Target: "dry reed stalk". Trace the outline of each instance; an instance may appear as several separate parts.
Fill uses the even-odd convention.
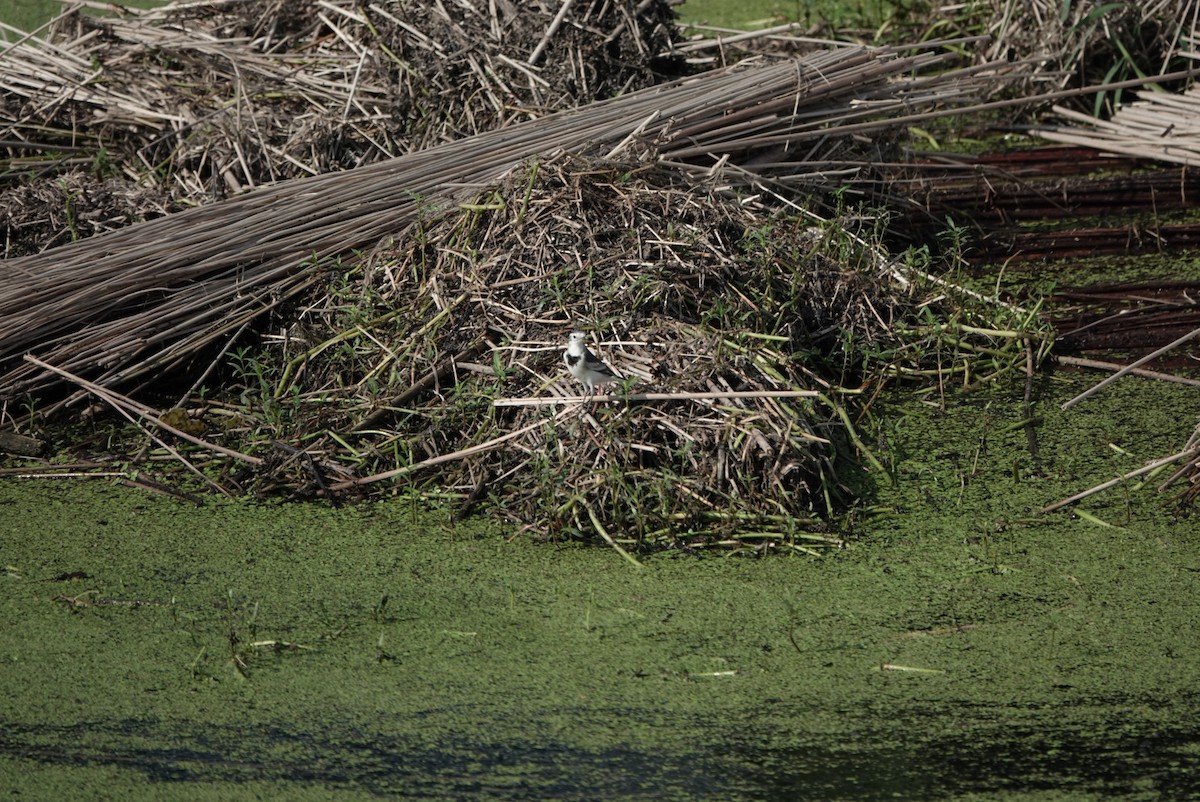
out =
[[[1195,466],[1191,464],[1200,452],[1193,444],[1186,449],[1170,456],[1158,459],[1140,468],[1076,494],[1046,506],[1038,510],[1039,515],[1051,512],[1101,492],[1129,480],[1152,472],[1168,465],[1182,461],[1187,461],[1185,468]]]
[[[251,465],[262,465],[261,459],[215,444],[208,442],[165,422],[161,413],[148,406],[108,389],[102,387],[27,354],[25,359],[43,369],[60,376],[67,381],[77,385],[87,392],[95,395],[123,414],[131,413],[147,420],[159,428],[175,436],[220,455],[233,458]]]
[[[1099,360],[1061,355],[1057,355],[1053,358],[1060,363],[1073,366],[1090,368],[1112,372],[1121,372],[1165,382],[1200,387],[1200,380],[1141,368],[1134,368],[1130,369],[1127,365]]]
[[[1200,336],[1200,329],[1194,329],[1170,343],[1136,360],[1082,393],[1063,403],[1060,407],[1065,410],[1090,397],[1127,374],[1147,363],[1162,356]]]
[[[0,54],[0,88],[8,100],[0,109],[0,139],[36,147],[95,141],[90,153],[103,141],[119,165],[139,165],[152,181],[163,164],[170,165],[171,195],[200,202],[267,182],[365,164],[654,83],[672,64],[658,55],[670,49],[675,31],[668,2],[583,4],[556,17],[550,5],[406,3],[297,0],[286,3],[181,3],[115,18],[64,12],[41,36],[28,35]],[[529,51],[537,41],[545,63],[534,67],[510,54]]]
[[[332,490],[338,491],[382,481],[405,477],[413,473],[447,463],[460,461],[489,451],[545,425],[542,421],[537,421],[524,427],[490,439],[485,442],[449,453],[436,455],[420,462],[372,475],[345,481],[332,486]]]

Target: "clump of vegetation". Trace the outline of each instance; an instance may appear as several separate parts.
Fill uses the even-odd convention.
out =
[[[360,476],[396,465],[428,466],[437,487],[454,489],[470,498],[488,494],[496,510],[545,532],[611,531],[631,543],[700,542],[736,533],[791,534],[817,524],[812,512],[831,510],[837,482],[830,461],[846,440],[829,366],[854,361],[846,343],[869,343],[880,338],[901,298],[878,276],[833,259],[823,230],[704,189],[671,186],[671,173],[562,159],[531,164],[462,208],[422,221],[397,235],[395,249],[378,254],[363,271],[360,301],[347,308],[336,301],[308,309],[298,323],[311,330],[343,332],[317,346],[294,341],[278,361],[299,366],[274,393],[279,398],[340,400],[342,410],[371,420],[353,422],[343,439],[361,459],[347,467]],[[576,404],[580,390],[563,370],[562,347],[571,328],[587,329],[602,344],[601,353],[627,380],[610,401]],[[298,429],[312,432],[311,420],[301,420]]]
[[[256,434],[299,447],[326,473],[325,491],[335,495],[413,484],[467,508],[477,501],[521,527],[551,537],[600,537],[619,547],[711,546],[811,548],[839,543],[827,521],[849,501],[842,474],[861,459],[871,459],[852,424],[869,396],[862,389],[899,376],[975,380],[1023,363],[1021,338],[979,324],[984,308],[1011,310],[955,292],[953,305],[972,304],[961,323],[946,321],[948,286],[915,265],[888,260],[879,249],[872,221],[777,212],[753,200],[679,183],[673,171],[562,157],[529,163],[463,206],[424,214],[268,343],[254,369],[244,368],[244,416],[270,409],[277,424]],[[625,380],[598,400],[587,400],[562,365],[565,336],[575,328],[589,332],[599,353]],[[991,357],[992,368],[974,367],[969,355]]]

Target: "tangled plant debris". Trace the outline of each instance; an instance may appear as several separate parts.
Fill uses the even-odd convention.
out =
[[[373,3],[255,0],[236,3],[180,3],[123,17],[93,17],[75,9],[59,17],[41,41],[18,43],[5,51],[5,115],[16,123],[10,132],[39,145],[75,144],[91,155],[106,147],[114,161],[131,169],[167,171],[177,196],[199,200],[267,182],[358,166],[649,86],[679,73],[669,53],[677,29],[667,2],[628,3]],[[88,136],[71,138],[82,122]]]
[[[965,108],[990,108],[987,98],[1027,73],[1028,63],[991,62],[951,71],[949,50],[979,43],[969,38],[922,48],[827,47],[800,58],[768,59],[659,84],[682,69],[668,2],[561,4],[370,4],[333,2],[178,5],[128,19],[90,21],[66,13],[48,41],[22,43],[5,52],[1,101],[14,190],[5,197],[13,278],[0,297],[0,315],[14,323],[0,339],[5,417],[27,428],[83,399],[101,399],[140,426],[157,459],[174,460],[218,492],[288,493],[339,500],[402,486],[470,509],[478,502],[524,529],[552,537],[597,537],[622,550],[671,546],[811,549],[840,543],[827,518],[846,498],[847,471],[869,454],[854,428],[871,392],[892,376],[920,377],[937,393],[950,378],[971,386],[1036,364],[1046,349],[1037,313],[964,291],[924,270],[927,251],[889,259],[879,246],[886,221],[843,204],[889,186],[905,128]],[[625,379],[601,399],[580,399],[560,360],[565,336],[578,327]],[[129,221],[173,213],[181,204],[202,206],[119,232]],[[99,234],[40,255],[41,246]],[[165,489],[143,474],[126,480]]]
[[[92,17],[77,6],[59,16],[42,36],[6,45],[0,58],[0,129],[12,159],[0,210],[9,225],[3,255],[18,256],[162,215],[189,205],[206,204],[264,184],[366,165],[649,86],[682,73],[683,63],[671,54],[676,30],[669,2],[532,3],[376,3],[257,0],[235,3],[180,3],[118,17]]]
[[[946,58],[938,52],[838,47],[793,60],[722,69],[360,167],[279,184],[126,229],[36,255],[10,261],[15,279],[0,288],[0,314],[13,323],[0,333],[0,393],[36,394],[62,377],[18,360],[32,349],[63,370],[110,387],[203,359],[208,347],[234,338],[252,321],[324,280],[324,275],[412,219],[424,206],[452,205],[532,156],[560,151],[602,157],[626,154],[644,163],[671,167],[686,181],[711,183],[787,202],[832,193],[849,184],[871,187],[880,179],[872,163],[893,148],[898,127],[973,102],[1008,75],[1008,68],[939,71]]]
[[[840,496],[834,462],[851,458],[840,390],[828,378],[862,362],[861,348],[884,338],[904,297],[886,262],[872,261],[847,239],[831,243],[834,231],[768,212],[760,204],[679,184],[674,172],[560,158],[528,164],[474,202],[404,230],[363,269],[360,284],[304,312],[296,330],[341,332],[317,344],[292,333],[275,339],[285,380],[270,392],[291,405],[299,432],[315,433],[314,419],[342,420],[338,431],[311,441],[310,454],[325,448],[344,476],[334,490],[402,477],[453,489],[469,500],[485,495],[512,520],[548,533],[600,532],[639,545],[758,538],[805,548],[805,540],[831,542],[817,516],[831,511]],[[589,331],[602,355],[626,380],[601,400],[579,403],[580,388],[563,369],[562,346],[573,327]]]

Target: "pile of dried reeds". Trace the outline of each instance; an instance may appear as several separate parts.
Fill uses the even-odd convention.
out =
[[[272,339],[262,358],[272,381],[260,403],[280,405],[284,426],[272,436],[304,444],[325,470],[328,493],[414,482],[471,502],[479,498],[517,524],[550,536],[599,535],[618,547],[722,544],[805,549],[837,542],[820,520],[841,498],[833,462],[850,457],[856,440],[832,378],[859,368],[864,350],[887,338],[907,297],[895,268],[836,226],[816,226],[704,188],[681,186],[672,170],[558,157],[527,163],[457,210],[414,222],[337,291],[306,309],[289,329]],[[584,401],[561,360],[566,336],[575,327],[589,332],[595,349],[626,381],[596,401]],[[338,332],[315,342],[308,332]],[[247,391],[262,376],[248,376]]]
[[[896,331],[924,327],[958,346],[1000,356],[981,327],[949,327],[939,321],[939,300],[913,288],[918,271],[893,263],[853,232],[873,222],[774,212],[758,201],[680,182],[671,168],[559,156],[523,164],[465,203],[417,217],[275,330],[253,352],[237,351],[220,397],[188,397],[169,417],[91,383],[80,386],[124,412],[202,447],[179,454],[205,479],[224,472],[222,490],[319,494],[335,502],[348,495],[415,487],[468,508],[477,501],[526,530],[550,537],[600,537],[623,551],[670,546],[808,550],[840,544],[825,517],[844,500],[844,472],[866,452],[852,425],[855,388],[869,370],[867,352],[894,349]],[[596,349],[626,380],[602,399],[585,400],[561,362],[565,334],[576,327],[590,332]],[[896,354],[891,368],[959,376],[960,366],[922,366],[920,355]],[[215,445],[251,469],[238,475],[210,464]]]
[[[30,190],[5,196],[0,209],[11,222],[5,255],[19,255],[53,243],[42,217],[80,237],[119,227],[126,217],[146,219],[181,202],[205,203],[261,184],[359,166],[641,88],[679,74],[680,64],[669,55],[676,30],[668,1],[622,2],[361,3],[350,0],[227,0],[223,2],[184,2],[119,17],[87,15],[77,3],[40,31],[0,48],[0,137],[11,168],[5,181]],[[47,197],[48,177],[63,174],[68,185]],[[141,201],[132,205],[112,184],[121,182]]]
[[[1038,126],[1033,133],[1047,140],[1093,148],[1097,150],[1150,160],[1174,163],[1192,167],[1200,166],[1200,86],[1180,93],[1146,91],[1138,94],[1135,101],[1118,107],[1110,119],[1098,119],[1058,105],[1054,110],[1067,124]]]
[[[469,498],[489,493],[500,509],[547,532],[591,532],[636,543],[827,543],[814,514],[832,509],[839,491],[830,460],[854,435],[832,385],[862,360],[860,349],[891,324],[901,279],[861,240],[811,231],[795,190],[842,184],[872,170],[904,126],[985,98],[1009,67],[938,72],[945,59],[935,52],[837,48],[804,58],[723,69],[343,172],[300,179],[7,263],[14,280],[0,289],[4,396],[50,399],[53,385],[69,378],[80,390],[45,411],[94,394],[178,437],[197,439],[182,423],[113,395],[110,388],[169,377],[205,437],[238,446],[272,437],[313,466],[311,489],[333,495],[398,476],[433,481]],[[344,322],[310,310],[280,332],[279,362],[238,352],[235,366],[263,419],[205,432],[209,401],[197,406],[190,394],[253,321],[311,294],[315,309],[353,310]],[[604,334],[603,354],[651,395],[612,406],[535,405],[570,390],[559,367],[562,337],[575,324]],[[255,466],[263,487],[292,466],[225,447],[221,453]],[[619,169],[571,161],[528,161],[557,151],[625,161]],[[391,236],[403,258],[387,263],[360,257]],[[775,220],[753,203],[753,194],[791,205],[792,217]],[[499,396],[534,400],[534,406],[494,406]],[[361,285],[347,282],[368,264],[372,273]]]
[[[1180,14],[1172,27],[1172,37],[1164,63],[1164,71],[1167,61],[1180,61],[1190,69],[1182,92],[1167,92],[1160,86],[1151,87],[1156,90],[1136,93],[1133,101],[1115,104],[1111,118],[1103,119],[1098,115],[1086,115],[1068,107],[1056,106],[1053,111],[1067,124],[1047,124],[1034,129],[1033,133],[1045,139],[1143,159],[1195,166],[1200,165],[1200,145],[1196,137],[1200,112],[1200,89],[1194,85],[1196,75],[1200,74],[1200,4],[1193,2],[1176,9]],[[1155,13],[1181,4],[1164,3],[1154,4]],[[1128,13],[1136,12],[1141,7],[1133,5]]]
[[[1078,0],[991,0],[984,4],[946,7],[935,19],[943,23],[955,17],[957,11],[980,21],[989,36],[981,40],[980,59],[990,61],[1005,57],[1034,61],[1040,68],[1027,74],[1029,81],[1021,90],[1028,93],[1118,82],[1136,77],[1175,72],[1189,35],[1200,23],[1200,5],[1193,0],[1156,0],[1138,3],[1095,3]],[[1083,99],[1096,117],[1120,100],[1120,89],[1096,92]]]
[[[60,113],[58,132],[87,109],[104,126],[153,132],[119,169],[162,168],[185,196],[219,195],[283,176],[323,172],[5,263],[11,278],[0,290],[0,393],[10,402],[29,398],[49,412],[94,395],[170,434],[251,466],[258,475],[229,477],[230,487],[267,486],[298,465],[310,490],[330,497],[396,480],[435,483],[469,505],[476,498],[549,535],[595,533],[616,545],[832,543],[815,516],[834,507],[839,483],[833,463],[858,445],[838,384],[856,378],[867,347],[880,347],[899,320],[956,340],[1018,335],[916,320],[934,307],[907,297],[911,279],[843,226],[824,223],[805,206],[814,190],[874,185],[907,127],[964,109],[981,110],[1024,66],[992,63],[952,71],[938,49],[834,47],[797,59],[761,59],[544,116],[538,103],[572,103],[537,79],[556,70],[569,91],[630,89],[629,74],[605,85],[581,54],[608,49],[636,28],[640,42],[655,18],[654,3],[563,4],[524,36],[525,56],[473,49],[463,31],[475,24],[511,45],[510,6],[432,6],[419,24],[384,6],[319,1],[302,17],[283,4],[216,4],[218,17],[241,5],[267,11],[260,21],[204,27],[187,18],[202,6],[175,6],[162,26],[80,23],[75,56],[114,42],[154,43],[163,55],[150,103],[80,71],[60,80],[44,61],[26,74],[0,64],[10,128],[33,151],[58,146],[28,123],[43,111]],[[592,331],[599,352],[630,381],[609,400],[581,405],[560,364],[563,337],[574,326]],[[163,88],[196,64],[227,102],[173,107]],[[174,391],[179,409],[169,416],[113,393],[118,386]],[[231,362],[243,401],[200,399],[195,390]],[[404,93],[449,107],[445,121],[399,111]],[[549,59],[551,45],[576,27],[582,39],[569,62]],[[432,84],[409,73],[421,54],[447,62]],[[896,358],[895,370],[927,371],[915,349]],[[251,352],[235,347],[251,328],[263,334],[267,347]],[[244,453],[271,440],[285,458]],[[610,24],[581,23],[569,15],[602,13]],[[54,395],[65,380],[78,390],[65,398]],[[379,157],[418,145],[428,147],[391,159]],[[775,216],[763,200],[788,208]]]
[[[1008,74],[1007,67],[926,73],[945,64],[942,54],[843,47],[797,59],[728,68],[488,132],[354,170],[297,180],[6,263],[12,279],[0,288],[0,391],[6,398],[42,393],[61,378],[20,359],[28,351],[72,373],[108,387],[182,370],[202,373],[215,344],[232,342],[250,321],[320,283],[328,272],[345,269],[345,262],[429,210],[449,206],[532,156],[559,151],[606,156],[625,154],[669,166],[685,181],[710,181],[720,187],[791,194],[795,189],[838,186],[866,174],[900,128],[977,101]]]
[[[270,181],[369,163],[661,82],[675,31],[669,2],[533,3],[358,3],[345,0],[256,0],[176,3],[118,18],[84,15],[78,6],[56,18],[44,36],[17,42],[4,51],[3,85],[10,127],[5,138],[21,137],[32,147],[79,142],[80,132],[122,152],[113,155],[123,164],[163,169],[192,196],[238,190]]]

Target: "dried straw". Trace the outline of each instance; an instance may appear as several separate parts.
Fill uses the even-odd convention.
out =
[[[25,36],[0,54],[0,90],[5,94],[3,140],[39,149],[63,145],[116,149],[108,157],[128,171],[169,171],[171,195],[201,201],[268,182],[370,163],[656,83],[672,65],[659,55],[670,50],[675,31],[668,2],[559,4],[555,3],[409,3],[338,0],[240,0],[236,2],[175,3],[150,11],[98,18],[75,11],[62,14],[43,36]]]

